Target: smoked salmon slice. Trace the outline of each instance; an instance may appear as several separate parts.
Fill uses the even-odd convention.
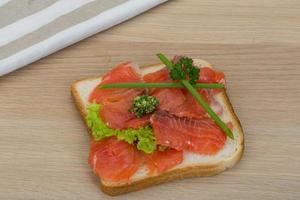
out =
[[[170,113],[174,114],[179,117],[186,117],[198,119],[206,118],[207,116],[206,112],[202,107],[188,91],[183,91],[184,95],[185,95],[185,99],[184,103],[179,106],[172,109]],[[199,93],[208,104],[210,104],[211,98],[208,93],[207,90],[203,89],[197,91],[199,92]]]
[[[122,129],[126,128],[126,122],[134,118],[135,118],[134,114],[129,112],[129,110],[132,106],[132,102],[135,97],[145,92],[145,90],[141,89],[126,89],[122,88],[110,89],[100,89],[96,87],[90,95],[89,97],[89,101],[98,103],[102,105],[100,112],[101,119],[105,121],[110,128],[117,129]],[[131,82],[142,82],[142,77],[138,72],[137,68],[133,63],[129,62],[124,63],[120,64],[105,75],[103,77],[102,81],[98,86],[103,84]],[[135,121],[139,121],[138,119]]]
[[[149,94],[156,97],[159,101],[159,105],[158,108],[164,110],[171,111],[175,108],[183,104],[185,100],[185,97],[181,89],[167,88],[163,88],[165,89],[151,89],[149,90]],[[152,73],[146,74],[142,79],[146,82],[173,82],[169,77],[169,71],[165,68],[162,69]]]
[[[131,97],[141,93],[144,90],[138,89],[127,89],[123,88],[109,89],[102,89],[96,88],[100,85],[105,84],[115,83],[126,82],[141,82],[142,80],[141,76],[140,75],[137,70],[137,68],[134,63],[129,62],[125,62],[120,64],[116,67],[103,76],[101,83],[93,90],[89,97],[89,102],[94,102],[99,103],[103,105],[109,103],[111,103],[126,99],[127,96]]]
[[[103,121],[110,127],[114,129],[121,129],[126,128],[126,122],[134,118],[135,118],[134,114],[130,112],[129,111],[132,105],[132,100],[130,100],[134,98],[127,97],[129,98],[116,102],[103,105],[100,110],[100,116]]]
[[[151,154],[146,156],[146,164],[149,170],[149,174],[160,173],[161,173],[181,163],[183,159],[183,153],[182,151],[178,151],[174,149],[168,149],[164,151],[156,151]]]
[[[175,116],[165,111],[158,111],[152,115],[151,119],[151,123],[153,128],[154,134],[157,140],[157,144],[169,147],[180,151],[185,150],[197,153],[204,155],[212,155],[217,153],[224,145],[226,141],[226,136],[218,126],[210,118],[196,119]]]
[[[225,84],[225,76],[223,72],[219,72],[211,68],[207,67],[202,67],[200,71],[199,81],[197,82],[208,83],[220,83]]]
[[[147,115],[141,118],[134,118],[130,120],[125,123],[125,128],[130,128],[137,129],[144,126],[148,124],[150,124],[150,119],[151,115]]]
[[[89,158],[89,163],[95,174],[99,175],[103,180],[110,181],[117,181],[124,180],[129,181],[130,177],[137,171],[140,165],[143,161],[143,154],[137,150],[135,146],[127,143],[128,142],[118,140],[116,137],[110,137],[97,142],[93,140],[91,143]]]
[[[207,67],[202,67],[204,68],[201,68],[198,82],[201,83],[217,83],[224,84],[226,86],[225,76],[223,72],[219,72],[211,68]],[[219,93],[222,90],[218,89],[212,89],[209,91],[213,94]]]

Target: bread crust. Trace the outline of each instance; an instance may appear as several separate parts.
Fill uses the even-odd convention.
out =
[[[227,169],[232,167],[239,162],[243,154],[244,150],[244,139],[243,130],[240,121],[235,113],[231,103],[228,97],[225,88],[220,94],[225,103],[232,115],[240,134],[239,137],[239,146],[236,152],[232,156],[225,160],[221,160],[216,163],[207,165],[200,165],[181,168],[172,169],[168,171],[158,175],[154,176],[150,176],[146,178],[141,180],[135,181],[129,184],[127,183],[121,185],[115,186],[108,185],[104,183],[100,180],[100,186],[102,191],[109,195],[114,196],[130,192],[135,191],[155,185],[171,181],[192,177],[210,176],[215,175]],[[71,93],[74,99],[76,105],[84,121],[86,114],[86,110],[83,103],[77,90],[77,86],[80,82],[98,79],[99,77],[89,78],[79,80],[74,82],[71,87]],[[154,67],[161,64],[155,64],[142,67],[142,69],[149,67]],[[90,134],[90,130],[85,123],[87,129]]]

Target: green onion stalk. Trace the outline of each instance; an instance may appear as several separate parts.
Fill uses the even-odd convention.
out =
[[[103,89],[123,88],[177,88],[181,89],[186,87],[181,83],[167,82],[143,83],[145,82],[128,82],[126,83],[119,83],[105,84],[98,86],[98,88]],[[224,85],[223,84],[215,83],[196,83],[193,87],[199,89],[197,88],[216,89],[220,89],[224,88]]]

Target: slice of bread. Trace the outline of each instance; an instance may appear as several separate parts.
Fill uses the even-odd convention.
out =
[[[139,170],[135,173],[131,179],[131,183],[123,182],[111,182],[100,180],[101,184],[101,189],[106,193],[110,195],[118,195],[120,194],[138,190],[154,185],[174,180],[197,176],[209,176],[217,174],[235,165],[242,157],[244,146],[244,139],[242,127],[233,109],[225,90],[224,90],[213,97],[223,106],[223,113],[220,117],[225,122],[232,122],[233,126],[234,140],[228,138],[225,145],[222,150],[213,156],[205,156],[189,152],[184,152],[183,162],[171,169],[163,173],[149,176],[147,173],[147,169],[145,166],[141,166]],[[84,119],[86,115],[86,107],[88,104],[88,98],[93,89],[101,82],[101,77],[94,77],[96,78],[91,78],[80,80],[74,83],[71,88],[71,92],[74,98],[76,105]],[[141,68],[141,73],[145,74],[156,71],[164,67],[162,64],[158,64]],[[202,66],[211,67],[211,65],[205,61],[197,59],[193,59],[195,64],[200,67]]]

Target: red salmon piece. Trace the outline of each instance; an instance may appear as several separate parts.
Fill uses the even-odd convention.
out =
[[[207,117],[207,113],[203,108],[188,91],[184,91],[185,98],[186,98],[185,102],[181,105],[175,108],[171,111],[171,113],[179,117],[186,117],[198,119],[206,118]],[[208,94],[207,90],[203,89],[197,91],[199,92],[199,93],[208,104],[210,104],[211,98]]]
[[[130,128],[137,129],[144,126],[148,124],[150,124],[150,116],[152,115],[147,115],[141,118],[134,118],[130,120],[125,123],[125,128]]]
[[[124,100],[113,103],[103,105],[101,109],[100,110],[100,116],[103,121],[106,122],[107,126],[114,129],[121,129],[126,128],[126,122],[135,118],[135,115],[129,111],[132,105],[132,100],[130,99],[124,99]]]
[[[185,97],[180,89],[156,89],[156,90],[154,93],[150,94],[160,101],[159,102],[158,109],[164,110],[168,111],[173,112],[173,110],[179,106],[183,105],[185,101]]]
[[[103,89],[95,88],[89,97],[89,102],[94,102],[102,104],[102,105],[119,101],[125,98],[131,98],[138,95],[139,94],[140,94],[145,90],[137,89],[127,89],[123,88],[111,89]],[[137,68],[133,63],[129,62],[119,64],[116,68],[113,69],[103,76],[101,83],[98,85],[114,83],[133,82],[142,82],[142,79],[140,75],[137,71]]]
[[[165,81],[169,80],[170,82],[169,74],[169,70],[166,68],[161,68],[163,69],[150,73],[149,73],[143,76],[143,80],[146,82],[158,82]]]
[[[123,98],[133,98],[138,95],[142,94],[144,91],[145,90],[137,89],[126,89],[122,88],[114,89],[101,89],[95,88],[93,92],[91,93],[89,102],[93,102],[98,103],[103,105],[117,102],[123,100],[125,99]]]
[[[223,72],[219,72],[211,68],[207,67],[202,67],[200,71],[199,80],[198,82],[207,83],[220,83],[226,85],[225,76]],[[215,94],[220,92],[222,90],[220,89],[211,89],[212,93]]]
[[[135,117],[134,114],[130,113],[129,110],[132,106],[132,102],[134,98],[138,95],[142,94],[146,90],[140,89],[127,89],[123,88],[109,89],[103,89],[95,88],[91,94],[90,93],[89,101],[98,103],[103,105],[100,111],[100,116],[103,121],[106,122],[109,127],[115,129],[121,129],[126,128],[125,123]],[[99,85],[112,83],[131,82],[142,82],[142,79],[137,70],[135,65],[129,62],[127,62],[119,65],[103,76],[102,83]]]
[[[186,100],[181,106],[179,106],[173,110],[172,111],[171,113],[176,115],[177,116],[182,117],[186,117],[198,119],[206,118],[208,116],[206,111],[203,108],[188,91],[184,92]],[[223,108],[218,101],[215,100],[213,96],[215,95],[214,92],[213,92],[208,89],[199,89],[198,91],[199,93],[205,101],[207,103],[211,106],[211,108],[217,113],[215,114],[221,115],[223,112]]]
[[[207,67],[203,67],[202,69],[201,67],[199,81],[197,82],[208,83],[220,83],[225,84],[225,76],[223,72],[219,72],[211,68]]]
[[[158,108],[164,110],[170,111],[170,112],[175,108],[183,104],[185,100],[185,97],[182,90],[180,89],[174,89],[167,88],[163,89],[151,89],[149,90],[149,94],[156,97],[159,101],[159,105]],[[152,73],[146,74],[142,79],[146,82],[172,82],[169,77],[169,71],[165,68],[162,69]]]
[[[209,118],[198,119],[194,119],[183,117],[178,117],[164,111],[157,111],[151,118],[151,122],[156,139],[158,144],[179,150],[185,150],[193,152],[204,155],[212,155],[217,153],[224,145],[226,141],[226,136],[218,126]]]
[[[139,69],[137,65],[133,63],[128,61],[120,64],[111,70],[106,74],[104,75],[102,79],[102,83],[108,84],[109,83],[114,83],[122,81],[123,82],[140,82],[141,80],[141,76],[138,71]]]
[[[123,141],[119,141],[116,137],[111,137],[102,140],[98,142],[94,141],[91,142],[91,145],[89,159],[89,163],[95,174],[101,177],[101,179],[108,181],[118,181],[123,180],[130,181],[130,177],[137,171],[140,165],[143,161],[143,155],[137,150],[135,146]]]
[[[146,156],[146,166],[147,166],[149,170],[149,174],[160,173],[164,172],[181,163],[183,159],[183,153],[182,151],[178,151],[174,149],[168,149],[164,151],[155,151],[155,152],[151,154]]]

